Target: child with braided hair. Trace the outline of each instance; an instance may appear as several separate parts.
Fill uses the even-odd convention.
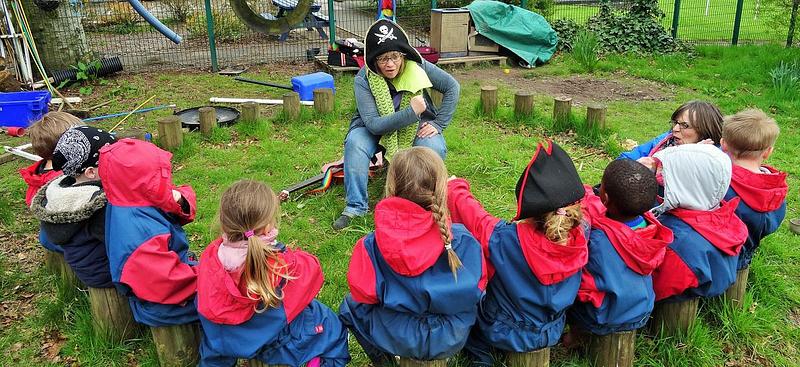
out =
[[[440,360],[453,356],[464,346],[477,315],[479,302],[484,293],[486,283],[485,266],[479,244],[461,224],[452,224],[447,206],[447,171],[441,158],[431,149],[424,147],[413,147],[398,152],[388,170],[385,194],[386,198],[377,204],[375,211],[375,232],[360,239],[354,248],[347,276],[350,290],[340,308],[340,318],[348,327],[376,366],[392,362],[394,356],[419,360]]]
[[[473,365],[490,366],[494,364],[492,351],[517,352],[529,352],[553,346],[558,342],[565,325],[565,312],[575,299],[581,282],[581,268],[588,262],[587,229],[583,216],[585,189],[569,156],[556,143],[550,142],[547,147],[539,144],[533,157],[518,181],[516,188],[517,214],[512,221],[501,220],[488,213],[472,194],[467,180],[453,177],[448,183],[448,207],[454,222],[463,224],[478,240],[486,257],[489,280],[486,295],[481,304],[477,322],[465,347],[466,354]]]
[[[346,330],[333,311],[315,299],[323,283],[322,269],[317,257],[298,249],[290,249],[276,240],[278,233],[279,201],[269,186],[257,181],[243,180],[235,183],[223,193],[220,204],[219,219],[222,235],[208,246],[202,255],[198,273],[198,311],[204,334],[200,349],[201,359],[200,366],[235,366],[237,358],[256,359],[268,365],[342,367],[349,361]]]

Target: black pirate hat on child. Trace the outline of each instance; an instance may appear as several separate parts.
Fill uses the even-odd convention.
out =
[[[97,167],[99,158],[99,151],[104,146],[114,143],[116,139],[113,135],[99,128],[88,126],[78,126],[66,130],[59,139],[53,154],[52,162],[54,170],[61,170],[66,176],[76,176],[82,174],[88,167]]]
[[[421,64],[422,58],[418,51],[410,45],[407,35],[401,27],[395,23],[387,19],[379,19],[371,25],[365,36],[365,61],[368,68],[373,72],[379,74],[376,65],[376,61],[377,57],[387,52],[393,51],[397,51],[405,54],[405,58]]]
[[[536,151],[517,183],[515,191],[517,199],[517,213],[514,220],[520,220],[539,216],[574,203],[583,198],[585,192],[581,180],[571,159],[563,149],[549,139],[547,147],[540,143],[537,147]]]

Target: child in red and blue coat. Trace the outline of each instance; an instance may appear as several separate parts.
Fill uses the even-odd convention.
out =
[[[580,270],[587,262],[587,227],[583,221],[581,201],[585,193],[579,176],[569,156],[556,143],[550,142],[547,148],[540,143],[533,157],[518,181],[516,188],[517,214],[511,223],[490,215],[473,196],[465,179],[454,179],[449,182],[448,203],[454,222],[462,223],[480,242],[487,261],[489,280],[486,296],[482,302],[477,323],[464,350],[475,365],[493,365],[493,358],[490,352],[494,349],[516,352],[528,352],[552,346],[558,342],[564,327],[566,309],[573,304],[581,282]]]
[[[100,150],[99,163],[99,173],[108,201],[106,212],[106,245],[112,279],[119,292],[128,297],[135,320],[149,326],[184,325],[198,320],[194,299],[196,288],[195,262],[188,258],[189,243],[182,226],[192,221],[196,211],[196,195],[190,186],[177,187],[172,183],[171,154],[150,143],[134,139],[123,139]]]
[[[591,219],[592,227],[589,238],[589,260],[582,272],[582,279],[577,301],[567,313],[572,327],[599,335],[638,329],[645,325],[653,309],[655,298],[651,273],[662,261],[667,247],[673,240],[673,233],[664,226],[649,212],[658,192],[658,185],[654,173],[638,162],[629,159],[613,160],[605,169],[600,187],[599,197],[592,200],[595,204],[600,200],[601,205],[588,205],[586,209]],[[591,188],[587,187],[587,196],[593,196]]]
[[[462,349],[475,322],[479,303],[486,286],[485,266],[480,246],[475,239],[461,224],[451,224],[447,208],[447,172],[443,162],[437,153],[427,147],[414,147],[396,153],[388,171],[386,185],[386,198],[377,204],[375,211],[375,231],[359,240],[354,248],[347,276],[350,290],[340,308],[340,317],[357,339],[375,366],[394,363],[394,356],[419,360],[440,360],[453,356]]]
[[[721,295],[735,282],[739,252],[748,235],[747,226],[734,214],[740,199],[724,200],[731,178],[731,161],[727,155],[713,145],[689,144],[684,146],[668,148],[655,154],[664,182],[663,204],[653,209],[661,223],[673,231],[674,239],[668,248],[662,263],[653,273],[653,285],[657,301],[675,302],[700,297],[713,297]]]
[[[725,124],[723,125],[722,148],[731,157],[733,164],[731,184],[724,198],[729,201],[736,197],[742,198],[736,210],[736,214],[748,227],[748,237],[739,256],[738,270],[747,269],[762,239],[777,230],[786,215],[786,197],[788,189],[785,173],[762,163],[771,155],[780,130],[776,122],[759,109],[749,109],[725,118]]]
[[[199,267],[197,304],[203,331],[203,340],[200,348],[201,366],[235,366],[237,358],[257,359],[267,365],[344,367],[349,360],[347,332],[334,312],[315,299],[322,286],[323,276],[318,258],[301,250],[289,249],[277,240],[277,221],[279,217],[279,201],[270,188],[261,182],[244,180],[235,183],[223,193],[218,216],[223,236],[212,242],[202,254]]]

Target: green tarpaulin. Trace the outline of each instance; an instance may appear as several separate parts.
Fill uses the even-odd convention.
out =
[[[496,1],[488,1],[481,0],[472,2],[468,7],[477,32],[511,51],[532,66],[549,61],[556,50],[558,37],[556,33],[545,19],[540,15],[522,8]]]

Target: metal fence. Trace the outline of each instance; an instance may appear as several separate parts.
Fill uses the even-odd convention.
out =
[[[38,32],[49,32],[52,37],[36,37],[45,40],[74,37],[76,27],[82,28],[89,51],[84,60],[118,56],[127,70],[171,69],[178,68],[207,69],[212,67],[211,49],[215,48],[219,68],[289,59],[306,59],[325,54],[333,31],[337,39],[351,37],[362,39],[366,30],[376,17],[376,0],[316,0],[318,19],[328,19],[332,26],[292,29],[284,40],[252,31],[236,17],[226,0],[157,0],[144,2],[144,6],[155,16],[183,37],[181,44],[175,44],[160,34],[136,13],[127,2],[104,0],[63,0],[56,14],[63,19],[62,26],[51,26]],[[771,0],[658,0],[664,13],[663,26],[668,29],[673,29],[678,38],[691,43],[732,44],[737,16],[739,20],[737,43],[786,43],[789,14],[774,7]],[[412,41],[418,44],[427,43],[430,24],[430,8],[465,6],[470,0],[397,0],[398,22],[406,28]],[[550,21],[567,18],[582,24],[599,10],[599,0],[517,0],[516,5],[532,8],[540,7]],[[252,8],[260,13],[275,15],[280,11],[279,0],[261,0],[250,2]],[[206,16],[207,8],[213,16],[214,45],[210,45]],[[26,7],[34,7],[33,2],[23,1]],[[624,6],[626,0],[615,2],[616,6]],[[27,9],[29,14],[41,9]]]

